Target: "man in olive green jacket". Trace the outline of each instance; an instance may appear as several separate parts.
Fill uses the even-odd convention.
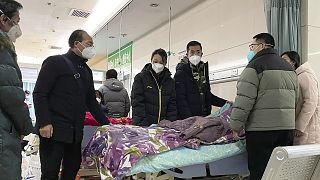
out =
[[[19,11],[22,7],[20,3],[12,0],[1,0],[0,3],[0,180],[21,180],[21,159],[22,161],[21,152],[21,139],[24,135],[28,135],[33,129],[28,109],[24,102],[25,96],[22,86],[22,78],[20,70],[17,63],[15,50],[12,41],[14,41],[21,33],[18,23],[20,19],[19,15]]]
[[[237,135],[244,127],[246,131],[246,143],[248,155],[248,163],[250,174],[250,180],[259,180],[261,179],[270,156],[274,148],[278,146],[287,146],[293,144],[293,131],[295,128],[295,107],[298,97],[297,75],[291,65],[282,59],[274,48],[274,39],[269,33],[261,33],[253,37],[253,41],[250,45],[250,51],[248,54],[249,63],[242,73],[237,85],[237,96],[234,103],[231,118],[231,126],[234,131],[234,136],[237,137]]]

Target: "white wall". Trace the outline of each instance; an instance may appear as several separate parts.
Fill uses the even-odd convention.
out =
[[[197,40],[202,43],[204,55],[203,60],[209,62],[210,70],[241,64],[247,63],[246,59],[246,55],[249,49],[248,46],[253,36],[258,33],[267,31],[263,7],[263,0],[205,0],[204,2],[193,8],[176,18],[172,22],[171,39],[171,49],[176,55],[171,57],[170,62],[170,69],[173,74],[175,71],[175,65],[179,62],[178,53],[185,50],[187,43],[192,40]],[[150,61],[151,52],[158,48],[164,48],[168,51],[168,40],[169,26],[166,24],[141,38],[133,42],[133,72],[136,73],[140,72],[144,64]],[[236,86],[236,81],[219,85],[213,85],[213,92],[222,97],[233,100],[235,96]]]
[[[318,79],[320,79],[320,20],[320,11],[319,13],[320,1],[318,0],[308,0],[308,21],[307,25],[308,31],[308,60],[317,74],[318,75]]]

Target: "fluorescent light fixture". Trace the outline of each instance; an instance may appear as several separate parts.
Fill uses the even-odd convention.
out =
[[[90,15],[85,23],[82,27],[81,29],[86,30],[89,34],[93,35],[100,28],[106,23],[117,13],[125,6],[133,0],[98,0]],[[60,39],[57,45],[63,48],[57,52],[63,54],[67,52],[69,48],[68,42],[67,41],[69,38],[70,34],[69,34],[63,38]],[[52,54],[56,54],[57,51],[56,51]]]
[[[88,19],[82,28],[90,34],[92,35],[93,34],[107,22],[118,12],[132,0],[99,0],[92,11],[90,12],[92,12]]]

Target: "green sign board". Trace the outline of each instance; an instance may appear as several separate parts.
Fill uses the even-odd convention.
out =
[[[109,55],[108,56],[108,69],[125,69],[131,66],[132,60],[132,42],[131,42],[120,48],[120,51],[118,50],[115,51]]]

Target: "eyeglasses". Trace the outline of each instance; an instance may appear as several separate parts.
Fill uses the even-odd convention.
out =
[[[16,22],[10,18],[8,16],[8,20],[14,24],[12,25],[18,25],[18,22]]]
[[[18,25],[18,22],[16,22],[3,13],[3,12],[0,8],[0,15],[2,15],[6,16],[8,20],[12,22],[14,25]]]
[[[261,43],[257,43],[253,44],[255,43],[249,45],[250,50],[251,48],[252,50],[253,46],[262,44]]]
[[[89,44],[85,42],[81,42],[79,41],[80,44],[85,47],[90,47],[95,48],[94,44]]]

